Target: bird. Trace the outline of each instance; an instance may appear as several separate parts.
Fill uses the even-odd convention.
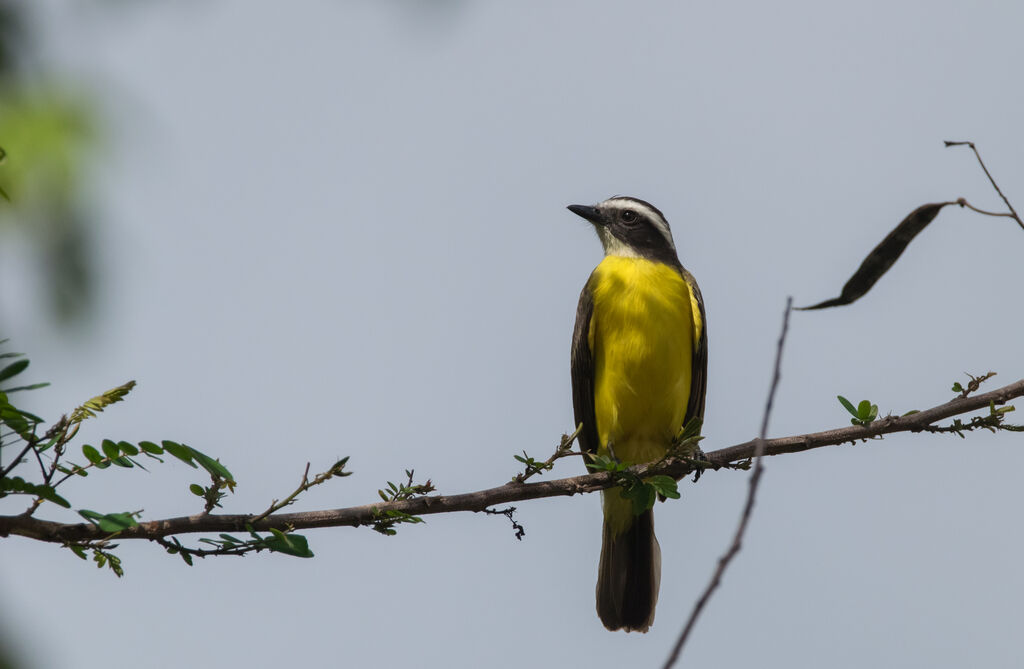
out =
[[[615,196],[595,205],[568,205],[568,209],[593,225],[606,253],[587,281],[579,297],[571,351],[572,400],[580,447],[584,454],[606,456],[631,464],[648,463],[663,458],[684,426],[694,417],[703,420],[707,375],[707,334],[703,299],[695,278],[680,263],[669,224],[660,209],[636,197]],[[596,609],[606,629],[647,632],[653,622],[660,581],[661,553],[654,531],[653,508],[635,516],[631,500],[623,498],[618,489],[602,491],[603,531],[596,590]]]

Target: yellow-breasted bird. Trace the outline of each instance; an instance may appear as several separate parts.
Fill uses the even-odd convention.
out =
[[[706,385],[707,339],[703,301],[695,279],[680,263],[669,225],[661,211],[647,202],[632,197],[613,197],[595,206],[570,205],[568,209],[593,224],[605,250],[605,258],[593,271],[580,296],[572,342],[571,365],[575,421],[583,426],[578,438],[583,452],[607,455],[632,464],[651,462],[664,456],[683,426],[693,417],[703,417]],[[631,502],[614,489],[602,493],[604,524],[596,594],[598,616],[608,629],[646,632],[653,621],[660,580],[660,548],[654,533],[652,509],[635,516]]]

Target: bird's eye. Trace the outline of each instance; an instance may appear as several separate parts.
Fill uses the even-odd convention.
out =
[[[620,219],[624,222],[628,224],[633,224],[637,222],[638,216],[636,212],[632,210],[623,210],[620,214]]]

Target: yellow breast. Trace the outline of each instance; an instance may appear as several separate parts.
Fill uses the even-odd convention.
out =
[[[594,398],[600,452],[606,452],[609,442],[619,460],[635,463],[651,461],[663,456],[671,442],[681,429],[690,392],[692,355],[702,325],[690,287],[676,270],[664,264],[643,259],[608,256],[595,270],[589,283],[594,305],[588,337],[594,360]]]

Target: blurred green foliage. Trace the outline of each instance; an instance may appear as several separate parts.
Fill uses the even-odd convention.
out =
[[[96,143],[96,124],[90,105],[85,99],[55,88],[40,89],[9,80],[0,84],[0,144],[4,151],[4,159],[0,166],[0,187],[8,199],[0,207],[0,235],[19,235],[29,243],[36,256],[37,277],[44,288],[55,315],[65,321],[81,316],[93,297],[94,278],[92,268],[91,233],[82,184],[89,153]]]
[[[86,314],[94,293],[93,230],[88,212],[86,179],[93,151],[98,147],[98,117],[90,96],[67,85],[53,83],[54,75],[24,65],[36,61],[32,54],[37,45],[30,31],[24,29],[24,5],[0,2],[0,189],[5,199],[0,202],[0,244],[9,245],[11,238],[26,243],[32,254],[33,282],[40,286],[39,299],[46,300],[55,316],[64,323]],[[0,311],[0,320],[7,315]]]
[[[35,89],[9,80],[0,86],[0,138],[6,155],[0,173],[0,184],[8,194],[16,211],[37,211],[67,206],[77,195],[79,177],[85,155],[93,142],[95,123],[87,102],[57,88]]]

